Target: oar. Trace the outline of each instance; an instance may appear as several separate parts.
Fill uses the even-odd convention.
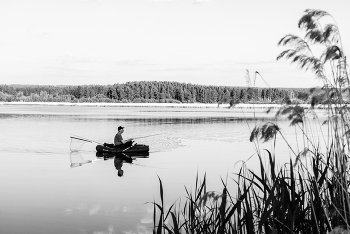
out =
[[[126,154],[122,152],[122,156],[123,155],[128,158],[133,160],[135,159]]]
[[[135,145],[130,145],[132,146],[128,147],[121,151],[122,152],[124,152],[129,149],[135,146],[137,144],[133,144]]]
[[[134,138],[132,139],[137,139],[149,137],[158,135],[162,135],[160,134],[152,134],[154,135],[150,135],[139,137]],[[129,147],[121,151],[124,152],[131,148],[135,146],[137,144],[133,144],[135,145],[132,145]],[[163,132],[162,134],[164,134]]]

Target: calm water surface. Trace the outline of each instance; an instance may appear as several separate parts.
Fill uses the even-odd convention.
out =
[[[242,113],[226,110],[185,109],[181,110],[162,108],[145,108],[69,107],[0,106],[0,186],[1,190],[0,211],[0,233],[152,233],[153,206],[145,203],[160,200],[158,175],[162,179],[165,192],[165,202],[169,207],[177,198],[185,196],[184,185],[190,190],[194,187],[197,171],[201,179],[206,172],[207,178],[208,190],[222,191],[221,178],[228,181],[229,188],[234,188],[233,179],[241,164],[236,162],[247,159],[255,153],[254,145],[249,142],[249,124],[252,128],[256,122],[252,120],[242,120]],[[85,143],[77,154],[70,151],[71,135],[77,135],[100,142],[112,141],[119,125],[125,126],[124,138],[133,138],[156,134],[161,135],[140,139],[136,142],[150,145],[149,158],[138,158],[131,163],[124,162],[122,166],[124,176],[118,177],[113,158],[105,159],[96,157],[95,149],[96,143]],[[278,159],[282,163],[289,158],[287,147],[281,143],[278,149],[285,155]],[[286,136],[292,138],[294,129],[288,129],[288,124],[281,122],[282,127],[286,130]],[[256,157],[252,157],[248,162],[248,167],[257,168]],[[261,147],[270,148],[269,143]],[[253,117],[250,113],[246,118]],[[261,114],[260,117],[269,117]]]

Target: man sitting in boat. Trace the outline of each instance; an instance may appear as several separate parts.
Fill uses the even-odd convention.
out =
[[[133,141],[132,141],[133,139],[132,138],[125,140],[124,141],[122,135],[124,131],[124,127],[120,126],[118,128],[118,132],[115,136],[114,141],[114,148],[126,148],[132,146]]]

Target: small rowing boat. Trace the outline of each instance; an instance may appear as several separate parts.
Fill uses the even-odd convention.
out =
[[[97,145],[96,147],[96,151],[98,152],[119,153],[126,153],[126,154],[130,153],[147,152],[149,151],[149,146],[147,145],[140,144],[136,144],[126,148],[114,148],[102,145]]]

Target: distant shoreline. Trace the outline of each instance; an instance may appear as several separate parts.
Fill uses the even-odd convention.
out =
[[[57,102],[0,102],[0,106],[3,105],[14,105],[19,106],[17,105],[32,106],[70,106],[93,107],[147,107],[170,108],[199,108],[232,109],[236,109],[241,108],[245,109],[262,108],[279,108],[283,105],[277,104],[237,104],[230,108],[230,104],[223,104],[217,105],[219,104],[189,103],[180,103],[182,104],[176,103],[79,103]],[[302,107],[307,108],[311,106],[303,103]]]

